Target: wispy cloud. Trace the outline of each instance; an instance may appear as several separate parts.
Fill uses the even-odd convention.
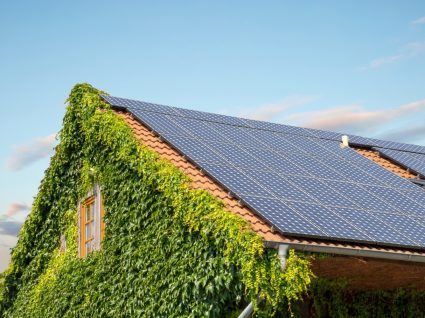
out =
[[[422,17],[421,17],[411,22],[411,24],[416,25],[425,24],[425,16],[424,16]]]
[[[8,209],[0,217],[0,272],[7,268],[9,262],[10,256],[10,248],[16,244],[17,237],[22,226],[24,222],[18,221],[12,218],[20,213],[28,212],[31,207],[24,203],[19,203],[15,202],[10,204]]]
[[[392,129],[379,135],[378,137],[382,139],[389,140],[395,140],[401,142],[413,142],[425,140],[425,126],[423,125],[416,125],[412,127],[404,127],[397,129]]]
[[[28,144],[15,146],[14,152],[8,160],[6,164],[9,169],[15,171],[19,170],[28,165],[43,158],[47,157],[53,153],[53,149],[56,139],[55,141],[56,134],[52,134],[47,136],[38,138],[34,140]]]
[[[25,203],[18,202],[14,202],[10,204],[4,215],[7,218],[9,218],[21,212],[26,212],[30,210],[31,208],[30,206]],[[1,220],[1,216],[0,218]]]
[[[401,48],[397,54],[375,58],[366,66],[361,68],[362,70],[373,69],[379,68],[385,65],[392,64],[399,61],[410,58],[414,57],[425,52],[425,42],[411,42]]]
[[[391,64],[396,62],[400,60],[403,56],[400,54],[396,55],[377,58],[373,60],[369,63],[369,68],[377,68],[383,66],[387,64]]]
[[[267,121],[272,119],[275,117],[280,115],[289,109],[296,107],[305,105],[314,101],[318,98],[314,96],[291,96],[279,102],[275,103],[269,103],[259,107],[255,109],[246,110],[240,114],[242,117],[251,119]]]
[[[23,222],[10,220],[0,220],[0,235],[17,236],[21,227],[22,227]]]
[[[16,243],[17,239],[16,237],[12,238],[11,236],[2,236],[0,239],[2,241],[0,244],[0,272],[3,272],[8,266],[10,259],[10,250]]]
[[[425,99],[423,99],[396,107],[383,110],[371,111],[367,110],[361,105],[346,105],[323,110],[298,113],[288,116],[288,120],[305,127],[346,132],[359,134],[366,133],[372,130],[376,131],[378,128],[383,126],[396,119],[425,110]]]

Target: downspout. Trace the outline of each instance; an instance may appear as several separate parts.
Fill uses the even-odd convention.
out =
[[[278,255],[280,259],[281,269],[283,271],[285,271],[286,267],[286,259],[289,247],[289,245],[285,244],[279,244],[278,247]],[[246,318],[250,317],[253,312],[254,308],[253,304],[251,301],[246,308],[242,311],[238,318]],[[262,300],[260,297],[258,301],[259,304]]]

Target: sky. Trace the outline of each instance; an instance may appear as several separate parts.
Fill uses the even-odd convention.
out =
[[[0,10],[0,151],[0,273],[9,263],[9,250],[16,244],[18,231],[29,211],[57,140],[56,135],[60,129],[66,108],[65,99],[75,83],[87,82],[113,95],[170,105],[282,123],[324,129],[385,139],[425,145],[425,1],[353,1],[236,1],[46,1],[0,1]]]

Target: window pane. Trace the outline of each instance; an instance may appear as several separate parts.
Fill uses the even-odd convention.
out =
[[[92,203],[87,205],[86,208],[86,222],[92,220],[93,220],[94,216],[94,202]]]
[[[87,242],[85,245],[86,250],[86,254],[89,254],[91,251],[91,242]]]
[[[91,237],[90,237],[91,239],[94,238],[94,232],[95,234],[94,225],[94,221],[93,221],[91,222],[90,223],[90,227]]]
[[[89,223],[85,225],[85,239],[87,240],[91,238],[92,234],[92,228],[91,223]]]

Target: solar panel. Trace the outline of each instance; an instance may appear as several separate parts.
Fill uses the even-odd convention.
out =
[[[262,163],[262,162],[257,160],[241,147],[236,146],[231,144],[208,141],[206,141],[205,144],[208,148],[213,149],[217,153],[221,155],[229,164],[236,166],[249,168],[256,169],[260,169],[267,170],[267,166]]]
[[[418,243],[418,245],[425,245],[425,237],[424,235],[425,231],[425,227],[419,223],[412,218],[403,216],[396,214],[378,213],[374,216],[383,222],[396,229],[400,233]]]
[[[320,229],[320,227],[310,219],[297,211],[296,211],[280,200],[276,199],[253,196],[244,196],[244,200],[254,211],[258,211],[261,215],[283,233],[288,234],[299,235],[311,237],[328,237],[327,233]]]
[[[372,237],[373,241],[393,245],[416,246],[420,246],[420,244],[410,238],[411,236],[401,234],[396,228],[386,224],[377,217],[366,211],[357,209],[339,208],[338,209],[332,208],[335,213],[352,224],[363,232],[368,233],[368,236]]]
[[[283,153],[302,153],[301,149],[300,149],[285,139],[286,135],[275,133],[277,132],[258,130],[251,130],[250,133],[252,136],[264,144],[265,144],[270,148],[278,152]]]
[[[259,161],[269,168],[268,169],[280,174],[297,175],[303,175],[303,172],[299,166],[286,158],[284,154],[278,153],[270,149],[252,148],[247,148],[246,152],[247,151]]]
[[[243,196],[249,195],[265,197],[273,197],[273,194],[269,192],[261,185],[250,178],[240,169],[236,167],[230,166],[222,166],[214,164],[202,163],[202,168],[208,173],[213,176],[234,193],[242,197]]]
[[[344,179],[344,176],[340,174],[334,169],[330,167],[313,157],[306,156],[294,155],[286,154],[286,157],[292,162],[298,165],[301,171],[308,172],[309,175],[318,178],[336,180]]]
[[[348,198],[336,191],[326,184],[328,182],[325,180],[321,180],[314,178],[303,176],[291,176],[289,180],[303,191],[307,193],[315,199],[310,202],[315,201],[323,205],[329,206],[344,207],[350,208],[356,204]]]
[[[263,144],[257,139],[249,134],[249,129],[243,127],[233,126],[217,123],[209,123],[209,126],[216,131],[222,136],[222,140],[226,140],[231,143],[243,146],[258,147],[258,146],[267,147],[265,144]]]
[[[277,175],[273,174],[275,173],[256,170],[246,171],[247,174],[260,184],[262,185],[271,192],[278,198],[285,198],[285,200],[288,200],[304,202],[314,201],[314,198],[310,196],[307,192],[293,184],[289,179],[282,176]]]
[[[409,247],[425,247],[425,192],[418,187],[379,166],[350,148],[341,148],[340,143],[341,134],[262,122],[194,111],[106,96],[104,99],[114,105],[124,107],[143,123],[158,134],[175,148],[282,233],[291,235]],[[417,153],[400,153],[394,149],[380,149],[417,168],[425,163],[425,156]],[[350,137],[350,142],[370,146],[383,145],[394,148],[419,149],[401,144],[385,142],[356,136]]]
[[[385,202],[390,205],[398,211],[407,214],[415,214],[415,212],[423,211],[423,208],[407,197],[403,196],[400,192],[389,188],[374,186],[369,186],[365,185],[364,188],[369,192],[378,197]]]
[[[190,118],[180,117],[174,116],[173,120],[177,125],[185,130],[195,138],[203,140],[223,141],[223,136],[210,126],[209,123],[202,121]]]
[[[326,185],[330,187],[335,191],[342,195],[355,204],[353,207],[366,210],[383,211],[390,212],[396,210],[392,206],[387,203],[366,190],[361,184],[357,184],[349,182],[335,181],[326,181]]]
[[[375,148],[380,154],[398,163],[403,166],[408,168],[413,171],[425,177],[425,155],[412,154],[407,152],[398,151],[394,150],[378,148]]]
[[[300,213],[302,213],[307,219],[312,220],[319,226],[321,230],[327,233],[330,239],[337,238],[346,240],[367,241],[373,241],[373,238],[371,237],[365,232],[354,226],[341,217],[331,209],[322,205],[312,204],[297,202],[289,202],[288,205]]]
[[[175,146],[178,149],[186,156],[196,162],[208,162],[225,165],[227,164],[227,160],[212,150],[205,146],[205,144],[197,140],[192,138],[188,138],[175,135],[167,135],[165,138],[168,142]]]
[[[179,126],[175,124],[174,120],[170,116],[163,114],[157,113],[145,112],[138,110],[134,110],[133,113],[136,117],[144,123],[150,128],[156,132],[161,135],[169,134],[185,136],[189,137],[190,136],[188,132]]]

